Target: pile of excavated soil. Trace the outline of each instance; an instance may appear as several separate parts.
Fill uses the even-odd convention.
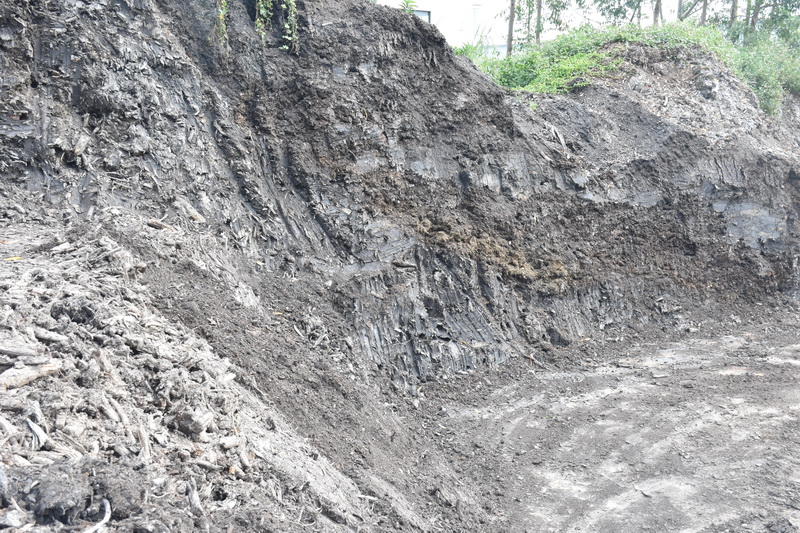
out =
[[[253,24],[254,1],[231,1],[226,43],[214,39],[214,2],[200,0],[35,0],[0,4],[0,527],[36,531],[523,531],[585,527],[640,531],[643,526],[735,529],[738,516],[723,492],[703,487],[709,505],[681,508],[690,498],[659,501],[657,524],[621,513],[619,523],[597,521],[627,499],[626,482],[653,502],[673,486],[691,493],[682,477],[698,464],[682,464],[643,451],[667,430],[626,436],[649,469],[607,459],[622,450],[592,425],[607,411],[621,424],[645,424],[664,405],[699,405],[719,375],[680,360],[665,363],[661,351],[689,336],[689,350],[722,345],[708,362],[712,370],[734,361],[746,369],[726,376],[748,401],[775,403],[788,414],[758,434],[777,449],[796,449],[796,398],[788,386],[772,394],[760,383],[740,387],[735,376],[792,383],[794,295],[797,289],[800,102],[789,98],[780,117],[765,117],[746,86],[700,50],[615,45],[624,66],[619,74],[565,96],[514,96],[494,85],[463,58],[456,58],[434,27],[401,12],[364,1],[299,0],[299,54],[281,46],[282,10],[263,43]],[[709,459],[716,452],[740,466],[745,505],[740,515],[753,524],[791,531],[797,517],[782,512],[798,500],[792,463],[781,451],[773,458],[778,474],[734,459],[735,447],[691,449]],[[780,350],[780,364],[760,359],[753,369],[719,338],[742,329],[766,349]],[[615,410],[604,400],[609,379],[645,407],[633,414]],[[727,405],[739,438],[751,417],[772,417],[769,411]],[[570,450],[595,444],[604,455],[580,456],[586,475],[568,475]],[[676,447],[717,419],[705,412]],[[607,502],[605,515],[580,503],[583,493]],[[669,514],[701,510],[707,518],[692,525]],[[543,440],[539,448],[508,445],[508,436]],[[739,443],[756,455],[763,452],[749,432]],[[583,374],[579,394],[562,380]],[[547,416],[573,418],[551,431]]]

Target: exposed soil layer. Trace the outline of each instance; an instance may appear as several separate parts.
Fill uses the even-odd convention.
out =
[[[253,2],[231,0],[226,42],[214,38],[214,2],[194,0],[31,0],[0,3],[0,301],[1,527],[55,531],[102,522],[109,531],[644,531],[795,531],[798,523],[796,292],[798,287],[798,197],[800,185],[800,101],[788,99],[781,117],[765,117],[748,88],[701,51],[613,45],[624,69],[568,96],[509,95],[452,52],[434,27],[396,10],[355,1],[298,0],[300,53],[281,50],[284,13],[278,8],[264,42],[253,29]]]

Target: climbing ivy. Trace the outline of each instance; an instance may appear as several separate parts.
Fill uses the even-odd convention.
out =
[[[228,40],[227,23],[229,12],[228,0],[216,0],[216,17],[214,30],[214,34],[217,40],[221,44],[225,44]]]
[[[281,0],[280,9],[282,13],[283,25],[281,36],[283,44],[279,48],[295,54],[299,53],[300,44],[298,26],[298,12],[296,0]],[[266,44],[268,33],[272,28],[272,23],[274,12],[275,0],[255,0],[255,29],[263,44]],[[213,35],[219,44],[224,45],[228,43],[228,22],[230,10],[229,0],[215,0],[215,23]]]
[[[266,42],[267,32],[272,26],[273,5],[272,0],[256,0],[256,8],[255,29],[261,39],[263,44]]]
[[[299,42],[297,12],[296,0],[283,0],[282,6],[285,14],[285,20],[282,37],[284,41],[284,45],[279,48],[295,53],[299,53]]]

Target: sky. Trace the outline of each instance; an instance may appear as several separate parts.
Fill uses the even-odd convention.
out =
[[[507,34],[507,14],[510,0],[416,0],[416,8],[421,11],[430,13],[431,22],[441,30],[451,46],[458,46],[469,43],[476,43],[483,35],[485,44],[500,46],[504,45]],[[603,20],[597,15],[587,17],[585,11],[574,9],[564,15],[564,19],[571,28],[587,22],[598,24]],[[677,19],[677,0],[663,0],[663,13],[665,20],[670,21]],[[643,11],[643,24],[652,24],[650,2],[644,0],[647,5]],[[377,3],[399,8],[402,0],[378,0]],[[549,39],[555,37],[559,32],[548,28],[542,38]]]

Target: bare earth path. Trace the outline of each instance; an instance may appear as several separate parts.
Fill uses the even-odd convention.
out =
[[[625,532],[652,531],[796,531],[800,523],[800,345],[796,314],[783,317],[777,328],[742,327],[738,334],[633,347],[614,364],[599,364],[589,371],[571,372],[526,371],[526,376],[499,387],[478,403],[448,401],[442,408],[442,424],[456,429],[463,441],[472,441],[472,450],[461,449],[461,458],[476,481],[494,488],[499,518],[512,531],[560,531]]]

